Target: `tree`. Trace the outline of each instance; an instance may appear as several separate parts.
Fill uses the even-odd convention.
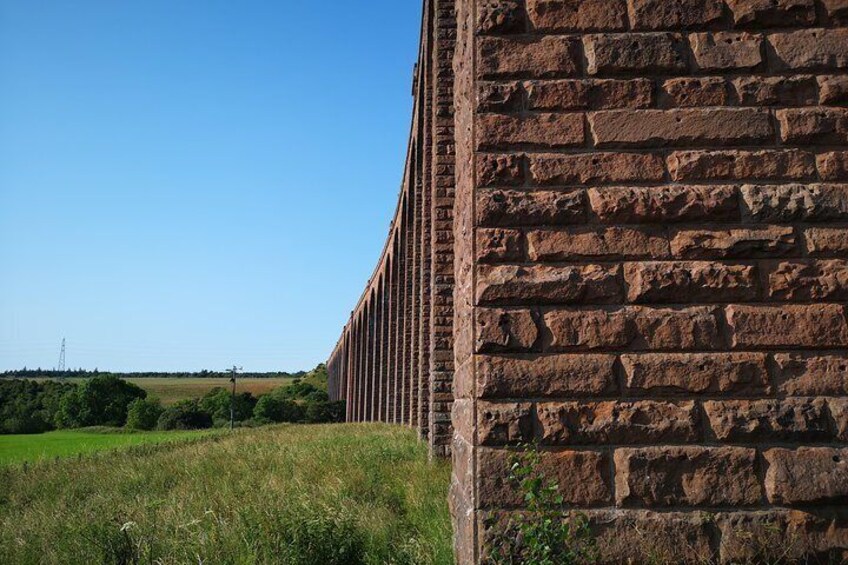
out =
[[[303,408],[293,401],[282,398],[275,394],[269,393],[259,397],[254,410],[254,417],[261,422],[297,422],[303,420]]]
[[[157,428],[161,430],[184,430],[203,429],[212,427],[213,421],[212,416],[201,408],[197,399],[190,399],[181,401],[165,409],[160,416],[157,423]]]
[[[315,401],[306,404],[305,417],[305,421],[309,423],[323,423],[340,422],[344,420],[344,401]]]
[[[162,413],[164,411],[159,400],[154,398],[137,398],[130,403],[127,414],[126,427],[130,429],[141,430],[151,430],[155,428]]]
[[[57,425],[65,428],[101,425],[108,426],[123,426],[126,422],[128,406],[134,399],[146,397],[146,393],[142,388],[111,375],[105,375],[88,379],[78,384],[74,390],[62,398],[57,415]]]
[[[221,424],[224,422],[229,422],[230,416],[231,396],[231,392],[221,387],[215,387],[205,394],[200,401],[200,407],[205,411],[211,415],[216,424]],[[239,421],[247,420],[252,417],[257,400],[250,392],[243,392],[235,395],[233,400],[234,412],[234,420]]]

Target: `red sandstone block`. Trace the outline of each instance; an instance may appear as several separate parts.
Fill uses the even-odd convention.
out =
[[[725,79],[721,77],[685,77],[666,80],[662,85],[666,105],[677,107],[721,106],[729,104],[729,91]]]
[[[795,450],[780,448],[770,449],[763,453],[767,466],[764,484],[768,499],[771,503],[788,505],[833,502],[838,503],[848,500],[848,449],[801,447]]]
[[[524,155],[506,154],[477,154],[475,157],[476,161],[477,179],[478,186],[490,186],[494,185],[513,186],[522,184],[524,180]]]
[[[516,39],[496,37],[482,37],[478,39],[478,71],[482,77],[492,77],[510,75],[518,75],[530,78],[539,78],[559,76],[574,76],[580,73],[582,66],[578,38],[562,36],[545,36],[540,38],[526,39]]]
[[[848,299],[848,261],[842,260],[797,260],[782,262],[772,266],[768,271],[768,296],[773,299],[799,301],[835,301]]]
[[[844,104],[848,103],[848,76],[842,75],[829,75],[827,76],[821,76],[817,77],[820,94],[819,102],[823,105],[831,105]]]
[[[634,29],[648,29],[652,30],[697,27],[705,27],[720,21],[722,17],[722,2],[718,0],[682,0],[671,2],[667,0],[629,0],[629,12],[632,25]]]
[[[649,507],[751,505],[758,503],[762,492],[757,478],[755,465],[756,453],[753,449],[730,447],[654,447],[650,448],[623,448],[615,450],[615,485],[616,505],[621,506],[643,505]]]
[[[848,108],[831,108],[819,107],[817,108],[803,108],[779,110],[775,112],[779,123],[781,139],[784,143],[801,144],[848,144]]]
[[[788,180],[809,178],[815,175],[814,157],[810,152],[794,150],[728,151],[675,151],[668,156],[667,163],[672,180],[733,180],[737,179]]]
[[[527,81],[523,86],[528,98],[528,109],[540,111],[552,111],[590,109],[635,108],[644,108],[651,105],[653,98],[651,81],[645,79],[623,80],[606,79],[590,81],[583,80]]]
[[[722,32],[706,33],[694,33],[689,35],[689,41],[694,57],[696,70],[704,71],[754,69],[764,63],[761,54],[763,40],[762,36],[745,32]]]
[[[547,113],[522,116],[495,114],[480,114],[477,119],[477,148],[494,148],[512,145],[533,145],[543,147],[564,147],[582,145],[584,141],[584,127],[582,114],[556,114]]]
[[[795,234],[793,228],[786,226],[767,226],[759,228],[676,230],[671,236],[671,251],[673,256],[688,259],[722,259],[776,257],[784,257],[798,253]]]
[[[830,398],[828,401],[828,406],[831,417],[835,425],[835,435],[837,440],[843,442],[848,442],[848,398]]]
[[[741,192],[746,213],[753,221],[763,222],[823,221],[842,220],[848,219],[848,184],[790,184],[788,185],[743,185]]]
[[[478,83],[477,96],[477,110],[480,112],[516,112],[521,110],[523,105],[523,92],[521,84],[515,81],[507,82],[498,82],[482,81]]]
[[[748,265],[736,265],[699,261],[641,262],[626,263],[624,267],[624,275],[627,286],[627,300],[633,303],[675,303],[748,301],[757,299],[757,279],[755,267]]]
[[[802,26],[808,26],[815,23],[815,5],[813,0],[725,0],[733,15],[734,23],[738,26],[787,27]]]
[[[643,108],[650,107],[653,101],[653,85],[651,80],[640,78],[631,80],[599,79],[590,81],[589,103],[591,109]]]
[[[581,227],[564,230],[535,230],[527,233],[528,255],[531,261],[543,262],[548,261],[570,261],[583,259],[604,260],[646,258],[663,258],[668,256],[668,242],[661,229],[653,228],[639,228],[611,227],[605,228]]]
[[[694,401],[679,403],[646,400],[633,402],[571,402],[541,403],[536,407],[540,424],[542,443],[550,445],[581,445],[669,443],[695,442],[699,439],[698,418]]]
[[[779,70],[824,69],[834,69],[848,67],[848,29],[844,28],[834,29],[807,29],[784,33],[776,33],[768,35],[767,39],[772,48],[774,55],[773,65]]]
[[[848,328],[843,307],[835,304],[814,304],[808,305],[759,306],[747,305],[738,305],[728,306],[726,310],[727,320],[731,335],[732,346],[737,349],[748,347],[836,347],[848,345]]]
[[[532,29],[545,32],[580,31],[596,30],[603,31],[615,31],[625,29],[627,24],[627,10],[624,0],[582,0],[578,2],[571,0],[527,0],[527,10]]]
[[[476,342],[476,351],[479,353],[505,351],[527,351],[532,349],[539,336],[539,332],[536,322],[536,317],[530,310],[517,310],[489,309],[477,308],[476,313],[476,325],[477,329]]]
[[[804,237],[807,253],[814,256],[831,255],[841,255],[848,254],[848,228],[843,227],[839,228],[809,228],[804,231]]]
[[[625,373],[627,391],[632,394],[714,394],[759,395],[769,392],[769,381],[766,366],[766,355],[761,353],[695,353],[691,354],[625,354],[620,357]]]
[[[644,33],[640,34],[599,34],[582,36],[589,75],[603,75],[623,73],[681,73],[686,70],[685,43],[679,34],[663,33]]]
[[[612,499],[608,456],[604,453],[592,451],[547,451],[542,453],[538,471],[545,474],[546,479],[559,486],[558,491],[565,503],[581,506],[592,506],[608,502]],[[508,481],[513,451],[481,448],[477,450],[478,490],[478,501],[482,507],[487,508],[522,505],[525,493]]]
[[[615,355],[583,355],[536,355],[529,357],[494,356],[490,355],[478,356],[477,379],[477,395],[484,398],[505,398],[550,396],[567,397],[605,396],[617,393],[617,384],[614,369]]]
[[[665,175],[662,157],[654,154],[628,153],[589,153],[572,155],[556,154],[529,154],[531,180],[535,183],[541,185],[603,184],[617,182],[638,182],[661,181]]]
[[[713,432],[719,441],[728,442],[757,442],[780,441],[792,442],[823,441],[832,439],[825,399],[812,399],[794,398],[779,400],[737,400],[705,401],[703,406]]]
[[[476,233],[476,249],[479,262],[497,262],[520,261],[524,258],[522,233],[518,230],[495,228],[477,228]]]
[[[774,355],[776,370],[775,376],[779,392],[786,395],[809,396],[848,395],[848,356],[844,354],[791,353],[779,353]]]
[[[750,76],[733,79],[733,84],[739,104],[749,106],[799,106],[816,105],[818,101],[818,85],[816,79],[811,76],[779,77],[756,77]]]
[[[477,301],[482,304],[503,303],[526,303],[530,304],[549,303],[589,303],[602,304],[620,301],[622,293],[618,266],[587,265],[579,266],[517,266],[505,265],[487,266],[481,265],[478,269],[476,288]]]
[[[713,221],[735,219],[739,217],[737,187],[731,186],[663,186],[646,188],[618,187],[590,189],[588,193],[592,211],[601,223],[660,223],[698,220]]]
[[[821,0],[827,14],[830,18],[838,20],[843,18],[848,17],[848,3],[844,0]]]
[[[476,196],[477,203],[476,210],[478,226],[522,226],[545,225],[564,225],[585,222],[585,191],[560,192],[556,191],[482,190],[478,190]]]
[[[533,406],[529,403],[502,403],[480,402],[477,406],[479,416],[477,420],[477,432],[479,444],[492,446],[522,443],[532,441],[534,434],[534,423]]]
[[[551,341],[547,349],[555,351],[568,351],[618,349],[627,347],[634,338],[634,329],[626,310],[622,309],[612,310],[554,310],[544,314],[544,322],[551,335]]]
[[[480,4],[477,11],[477,32],[482,33],[519,33],[525,30],[526,21],[524,9],[520,2],[516,0],[490,0]]]
[[[816,157],[817,166],[819,173],[824,180],[848,180],[848,151],[833,151],[820,154]]]
[[[773,130],[768,113],[760,109],[748,108],[712,108],[708,109],[644,110],[621,110],[590,113],[588,117],[594,141],[597,147],[653,147],[707,145],[725,146],[769,142],[773,137]]]

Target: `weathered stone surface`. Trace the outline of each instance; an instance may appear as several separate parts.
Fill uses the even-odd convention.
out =
[[[477,327],[476,348],[477,352],[524,351],[532,349],[538,338],[539,332],[534,314],[530,310],[481,309],[477,309]]]
[[[760,306],[735,305],[726,307],[727,320],[731,333],[731,343],[734,348],[783,346],[784,347],[836,347],[848,345],[848,328],[843,307],[835,304],[813,304],[807,305]]]
[[[645,400],[633,402],[573,402],[541,403],[536,407],[541,428],[541,442],[552,445],[676,443],[690,442],[699,440],[698,419],[694,401],[677,403]]]
[[[624,0],[527,0],[527,9],[532,28],[538,31],[550,32],[600,30],[613,31],[625,29],[627,24],[627,8]]]
[[[505,154],[501,155],[495,154],[483,154],[476,157],[476,164],[477,178],[480,186],[489,186],[494,185],[511,186],[523,184],[523,168],[524,156],[519,154]]]
[[[689,41],[697,69],[703,71],[716,71],[734,69],[754,69],[763,63],[761,55],[763,41],[762,36],[745,32],[716,32],[714,33],[694,33],[689,35]]]
[[[796,239],[793,228],[785,226],[769,226],[758,228],[678,230],[671,237],[671,251],[673,256],[689,259],[721,259],[775,257],[797,254]]]
[[[497,356],[489,355],[479,357],[477,372],[477,394],[484,398],[535,397],[543,396],[566,397],[586,397],[603,396],[616,393],[617,385],[614,370],[615,355],[535,355],[527,357]]]
[[[795,108],[776,111],[780,129],[781,139],[786,143],[809,144],[848,144],[848,108],[832,108],[818,107],[816,108]]]
[[[614,457],[616,470],[615,483],[616,505],[621,506],[638,505],[656,507],[681,505],[697,506],[750,505],[759,502],[761,489],[756,476],[755,463],[756,452],[752,449],[729,447],[710,448],[706,447],[653,447],[649,448],[616,448]]]
[[[841,503],[848,501],[848,448],[839,449],[824,447],[800,447],[794,450],[782,448],[769,449],[763,453],[767,466],[764,483],[767,496],[771,503],[789,505],[824,502]]]
[[[601,223],[667,223],[665,222],[724,220],[739,218],[737,187],[731,186],[662,186],[642,188],[618,187],[590,189],[588,193],[592,211]]]
[[[621,356],[621,362],[625,372],[627,390],[632,394],[710,394],[761,395],[769,392],[769,382],[766,364],[766,355],[761,353],[693,353],[689,354],[626,354]]]
[[[848,103],[848,76],[844,75],[831,75],[827,76],[821,76],[817,77],[820,95],[819,102],[824,105],[844,104]]]
[[[478,260],[482,262],[495,262],[520,261],[523,257],[522,233],[518,230],[495,228],[479,228],[476,232],[476,245]]]
[[[589,265],[579,266],[521,266],[500,265],[496,266],[479,266],[476,290],[477,299],[481,304],[502,302],[535,304],[542,303],[607,303],[620,301],[622,292],[619,280],[619,268],[615,266]]]
[[[533,440],[534,432],[534,423],[533,406],[529,403],[502,403],[480,402],[477,406],[479,416],[477,420],[477,431],[479,444],[493,446],[528,442]]]
[[[492,227],[547,225],[564,225],[584,222],[585,217],[585,193],[581,191],[572,191],[568,192],[554,191],[485,190],[477,190],[477,221],[479,225]]]
[[[538,111],[564,111],[585,109],[589,107],[590,101],[590,82],[583,80],[557,80],[553,81],[526,81],[523,85],[524,90],[527,94],[527,106],[529,110]]]
[[[783,441],[792,442],[815,441],[825,441],[831,438],[825,400],[821,399],[785,399],[783,400],[735,400],[705,401],[703,406],[713,432],[719,441],[730,442],[750,442]]]
[[[479,32],[486,33],[506,33],[523,31],[525,24],[524,11],[521,4],[516,0],[485,0],[479,4],[477,12],[477,28]]]
[[[523,105],[523,91],[520,83],[515,81],[505,82],[482,81],[478,83],[477,98],[477,109],[481,112],[516,112],[521,110]]]
[[[793,106],[816,105],[818,100],[818,86],[815,78],[811,76],[796,76],[792,77],[740,77],[733,80],[733,84],[739,104],[754,106]]]
[[[848,253],[848,229],[844,228],[809,228],[804,231],[804,237],[807,253],[814,256],[829,255],[836,254],[836,255]]]
[[[781,300],[804,301],[835,301],[848,299],[848,261],[842,260],[815,260],[811,261],[798,260],[783,262],[775,265],[768,271],[768,297]]]
[[[848,64],[848,29],[844,28],[834,29],[807,29],[784,33],[776,33],[768,35],[767,39],[775,54],[774,64],[780,69],[794,70],[801,69],[824,69],[845,68]]]
[[[676,261],[674,262],[640,262],[626,263],[624,267],[624,277],[627,284],[627,301],[634,303],[675,303],[747,301],[757,299],[757,280],[755,268],[749,265],[732,265],[710,262]]]
[[[813,153],[797,150],[777,150],[743,151],[731,150],[727,151],[675,151],[668,156],[667,163],[672,180],[733,180],[737,179],[788,180],[809,178],[815,175],[815,163]]]
[[[544,313],[544,322],[551,335],[551,342],[547,345],[547,349],[557,351],[618,349],[626,347],[634,338],[634,329],[625,309],[614,309],[612,310],[556,310]]]
[[[827,221],[848,219],[848,184],[788,184],[786,185],[744,185],[741,190],[744,206],[749,217],[753,220],[759,222]]]
[[[668,256],[668,242],[662,231],[656,228],[630,228],[618,227],[598,228],[572,228],[563,231],[543,230],[527,232],[528,256],[531,261],[563,261],[583,259],[606,260],[633,258],[660,258]]]
[[[610,79],[597,79],[590,81],[589,98],[589,109],[645,108],[649,107],[653,101],[653,83],[647,79],[620,80]]]
[[[517,76],[531,78],[539,78],[563,76],[574,76],[580,72],[581,66],[579,40],[565,36],[545,36],[529,40],[498,37],[481,37],[478,41],[478,72],[483,77]]]
[[[821,0],[828,17],[838,20],[848,17],[848,3],[844,0]]]
[[[600,184],[604,183],[661,181],[665,175],[662,156],[651,154],[625,153],[567,154],[538,154],[530,155],[530,175],[533,182],[542,185]]]
[[[819,173],[824,180],[848,180],[848,151],[833,151],[820,154],[816,157],[817,166]]]
[[[531,145],[543,147],[564,147],[580,145],[584,142],[583,116],[579,114],[540,113],[524,116],[497,114],[480,114],[477,121],[477,142],[479,148],[496,148],[511,145]]]
[[[626,311],[633,327],[634,337],[630,345],[634,349],[665,350],[714,350],[725,346],[720,331],[719,308],[707,306],[682,308],[628,307]]]
[[[734,22],[738,26],[742,25],[746,26],[753,25],[768,27],[788,27],[810,25],[815,22],[815,5],[813,0],[725,0],[732,13]]]
[[[588,118],[593,138],[597,147],[654,147],[704,145],[727,146],[758,143],[770,141],[773,136],[773,130],[768,113],[754,108],[701,108],[695,109],[651,110],[621,110],[590,113]]]
[[[667,0],[630,0],[630,11],[631,21],[634,29],[648,29],[652,30],[667,29],[675,29],[693,27],[704,27],[719,21],[722,17],[722,2],[718,0],[682,0],[671,2]]]
[[[827,400],[830,415],[833,422],[836,439],[841,442],[848,442],[848,398],[831,398]]]
[[[721,77],[685,77],[666,80],[662,86],[665,98],[666,105],[677,107],[720,106],[727,105],[730,99],[728,86],[726,80]]]
[[[642,34],[624,34],[616,35],[600,34],[583,36],[583,45],[590,75],[605,75],[636,72],[648,74],[665,72],[677,74],[686,71],[685,42],[680,34],[662,33],[646,33]]]
[[[848,395],[848,355],[842,354],[792,353],[776,353],[774,357],[776,369],[775,377],[779,392],[786,395],[809,396]]]

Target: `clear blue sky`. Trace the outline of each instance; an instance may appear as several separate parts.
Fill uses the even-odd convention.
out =
[[[247,370],[305,370],[326,359],[379,256],[396,203],[410,123],[412,70],[417,54],[421,3],[417,0],[325,0],[317,3],[288,0],[138,0],[133,2],[0,0],[0,369],[56,366],[61,338],[67,338],[67,366],[116,370],[177,370],[222,369],[237,362]]]

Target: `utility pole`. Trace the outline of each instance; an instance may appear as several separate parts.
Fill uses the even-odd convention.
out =
[[[62,339],[60,354],[57,371],[63,376],[66,369],[65,354],[66,347],[65,338]]]
[[[238,371],[242,370],[242,367],[238,367],[234,365],[231,370],[231,376],[230,381],[232,384],[231,396],[230,411],[230,429],[233,430],[234,428],[234,414],[235,402],[236,380],[236,375]]]

